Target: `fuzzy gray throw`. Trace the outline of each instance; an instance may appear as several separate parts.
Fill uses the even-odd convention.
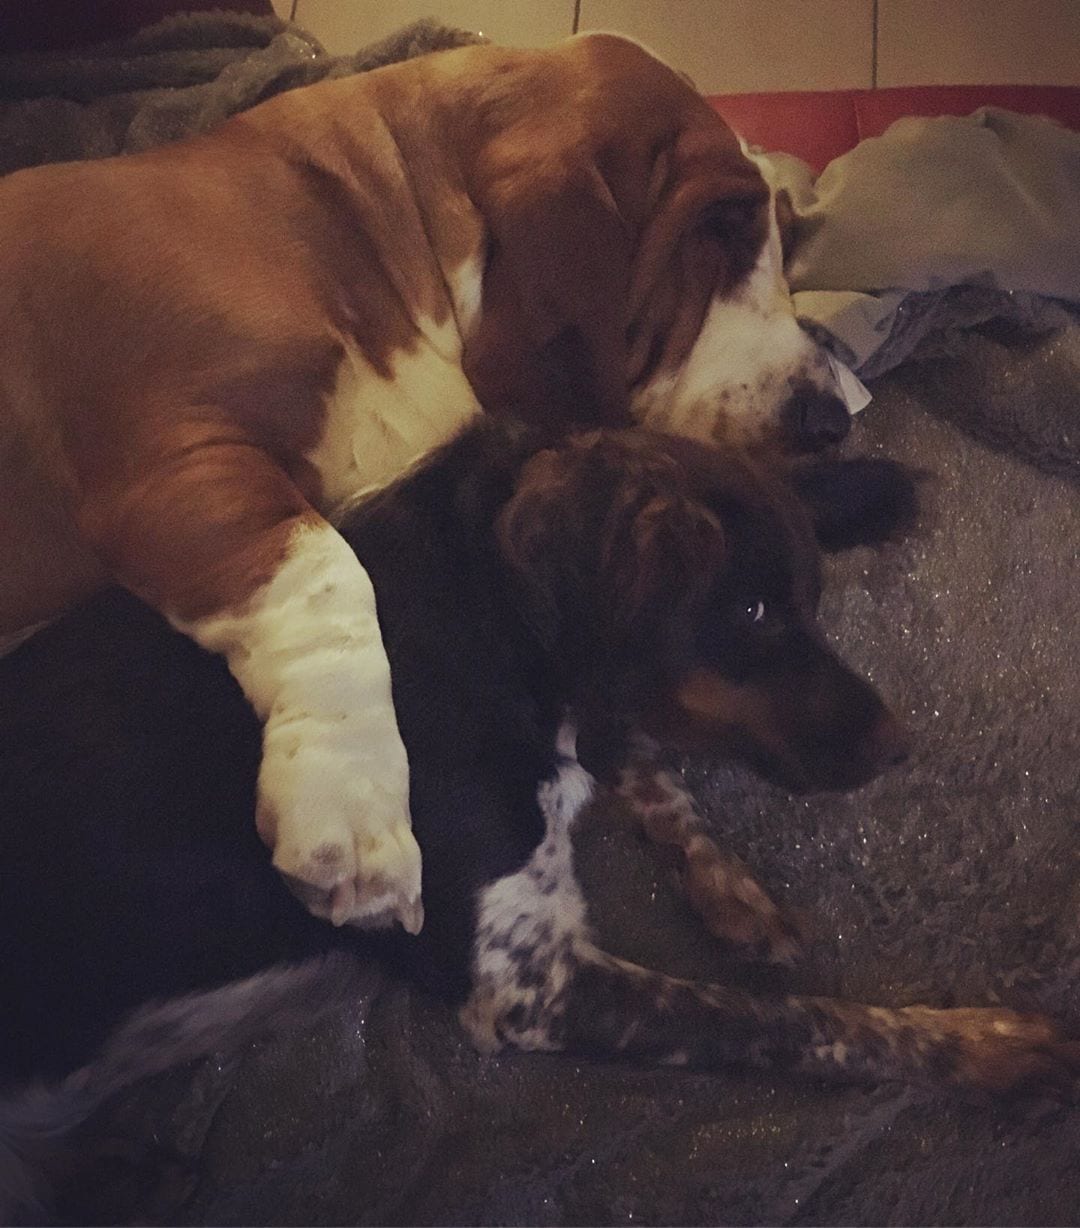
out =
[[[921,527],[906,544],[836,558],[822,619],[838,649],[873,679],[914,731],[914,758],[854,795],[793,798],[737,768],[695,757],[684,768],[719,840],[745,858],[775,897],[806,912],[817,935],[797,972],[780,977],[725,963],[649,850],[602,810],[584,826],[578,865],[602,943],[622,955],[672,972],[896,1005],[1003,1003],[1058,1012],[1080,1029],[1080,783],[1080,437],[1074,427],[1080,391],[1080,329],[1036,341],[972,332],[926,362],[909,363],[874,384],[875,402],[860,416],[850,450],[887,453],[927,471]],[[393,981],[315,1028],[162,1078],[114,1105],[104,1128],[172,1147],[191,1160],[196,1179],[142,1212],[170,1224],[782,1225],[1020,1225],[1080,1223],[1080,1111],[1044,1099],[999,1103],[895,1086],[841,1088],[746,1070],[717,1075],[581,1062],[546,1054],[476,1055],[448,1007]]]
[[[427,19],[413,24],[351,56],[332,57],[300,26],[269,17],[214,11],[174,16],[125,39],[63,54],[0,56],[0,173],[43,163],[107,156],[144,149],[211,128],[228,117],[286,89],[373,68],[435,50],[481,41],[479,36]]]

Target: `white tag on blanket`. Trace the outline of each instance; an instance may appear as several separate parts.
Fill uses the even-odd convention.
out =
[[[831,353],[826,351],[827,359],[841,398],[847,407],[849,414],[854,415],[860,412],[872,399],[872,395],[854,372],[845,364]]]

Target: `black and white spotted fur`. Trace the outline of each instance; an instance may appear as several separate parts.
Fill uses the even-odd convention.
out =
[[[487,422],[457,439],[417,473],[357,510],[343,531],[373,576],[393,672],[395,705],[410,758],[413,824],[424,856],[425,927],[419,936],[337,929],[310,916],[283,886],[249,822],[259,758],[259,728],[226,669],[125,594],[109,592],[0,663],[0,1070],[9,1094],[0,1116],[0,1212],[28,1205],[58,1140],[103,1100],[136,1078],[356,991],[354,955],[366,955],[461,1003],[461,1020],[475,1042],[708,1068],[732,1062],[862,1078],[911,1078],[1001,1088],[1069,1074],[1076,1054],[1049,1020],[1002,1010],[884,1009],[803,996],[764,998],[721,985],[692,983],[622,961],[597,947],[575,873],[570,833],[594,800],[615,794],[635,809],[644,832],[684,858],[688,897],[714,935],[753,956],[786,963],[798,949],[798,931],[739,861],[716,846],[690,795],[655,760],[661,743],[740,754],[799,787],[853,787],[902,756],[904,737],[875,693],[832,655],[813,622],[820,585],[814,527],[829,546],[887,535],[910,509],[910,484],[887,463],[821,461],[789,482],[741,456],[637,431],[596,433],[545,447],[513,426]]]

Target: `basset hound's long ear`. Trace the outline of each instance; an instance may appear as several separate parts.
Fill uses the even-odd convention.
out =
[[[640,384],[662,369],[681,365],[699,334],[711,302],[716,297],[731,293],[755,266],[768,236],[770,190],[755,164],[743,155],[733,135],[724,125],[705,121],[683,133],[662,153],[654,169],[654,199],[636,251],[628,301],[630,383]]]
[[[725,553],[725,537],[718,518],[671,477],[675,464],[656,449],[637,446],[600,431],[565,446],[536,454],[523,468],[516,491],[498,515],[496,533],[502,555],[511,566],[527,596],[534,626],[549,647],[563,634],[591,641],[598,636],[606,649],[617,651],[638,642],[659,642],[663,627],[676,625],[679,614],[707,597]]]
[[[790,192],[785,186],[776,190],[773,199],[773,206],[781,244],[783,263],[786,269],[794,250],[798,237],[798,218]]]
[[[628,423],[626,327],[626,288],[629,284],[632,238],[597,167],[584,158],[571,163],[565,153],[547,158],[543,146],[506,158],[497,180],[486,184],[482,204],[488,238],[482,293],[483,315],[466,345],[463,365],[481,403],[494,412],[513,411],[525,419],[565,425],[590,419],[614,426]]]
[[[900,537],[912,528],[918,515],[917,482],[926,475],[912,471],[892,460],[880,458],[854,458],[847,460],[820,460],[797,468],[793,475],[794,486],[810,513],[816,535],[822,549],[836,551],[863,544],[875,544]]]

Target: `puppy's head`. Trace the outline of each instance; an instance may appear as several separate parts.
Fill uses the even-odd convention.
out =
[[[538,454],[524,466],[515,492],[496,521],[500,548],[518,577],[527,610],[580,710],[633,721],[671,746],[728,752],[749,762],[765,775],[796,790],[858,786],[906,755],[905,735],[874,690],[829,650],[815,620],[821,587],[820,550],[888,537],[912,514],[914,494],[907,475],[887,462],[824,460],[782,479],[735,449],[720,452],[687,441],[640,431],[590,433]]]

